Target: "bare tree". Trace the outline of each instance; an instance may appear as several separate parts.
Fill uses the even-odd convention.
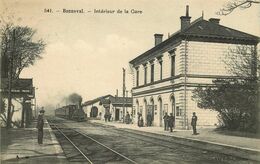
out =
[[[45,46],[45,45],[44,41],[40,39],[35,41],[33,39],[34,34],[35,36],[36,31],[29,27],[27,27],[15,26],[11,24],[6,24],[1,30],[2,43],[1,44],[1,57],[11,59],[12,56],[13,60],[13,75],[12,75],[14,79],[17,79],[24,68],[28,67],[31,65],[33,65],[36,60],[41,58],[41,55],[44,50]],[[15,32],[15,37],[13,37],[12,38],[14,30]],[[11,44],[14,42],[16,47],[12,47],[15,45]]]
[[[239,46],[235,46],[237,47],[234,49],[229,49],[229,51],[225,58],[224,62],[227,66],[227,68],[231,74],[243,78],[256,78],[257,74],[260,70],[259,65],[260,67],[260,61],[258,57],[257,58],[256,46],[248,46],[243,45]]]
[[[231,0],[227,2],[217,13],[219,15],[227,15],[231,13],[236,9],[238,8],[243,10],[244,9],[250,8],[252,5],[256,4],[260,4],[260,0]]]

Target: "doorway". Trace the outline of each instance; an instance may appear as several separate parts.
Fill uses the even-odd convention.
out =
[[[115,111],[115,121],[118,121],[119,120],[120,110],[121,109],[116,108]]]
[[[90,117],[92,117],[96,118],[98,115],[98,108],[95,106],[94,106],[91,108]]]
[[[153,125],[154,119],[154,100],[152,99],[150,100],[151,104],[152,105],[147,105],[147,117],[146,115],[147,119],[149,114],[149,116],[151,120],[150,121],[152,122],[148,123],[149,120],[147,120],[147,122],[148,126],[149,126]]]
[[[159,98],[159,126],[162,127],[163,125],[163,113],[162,104],[162,100],[163,99]]]

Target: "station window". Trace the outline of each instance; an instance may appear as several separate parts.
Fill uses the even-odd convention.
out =
[[[183,110],[181,109],[177,106],[176,109],[176,116],[182,116],[183,114]]]
[[[162,64],[162,60],[159,62],[160,66],[160,80],[162,80],[163,69]]]
[[[171,76],[175,76],[175,55],[172,55],[171,58]]]
[[[164,104],[164,107],[163,114],[164,116],[167,111],[168,113],[168,104]]]
[[[154,82],[154,65],[155,64],[151,63],[151,83]]]
[[[136,86],[139,86],[139,70],[140,69],[136,68]]]
[[[144,84],[147,84],[147,66],[144,66]]]

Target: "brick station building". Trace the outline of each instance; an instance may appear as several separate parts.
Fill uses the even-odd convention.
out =
[[[218,122],[217,117],[217,113],[212,111],[198,108],[196,102],[192,100],[192,91],[197,87],[212,85],[212,80],[219,78],[231,78],[235,76],[229,73],[224,60],[230,49],[234,49],[238,46],[245,45],[251,47],[255,53],[258,42],[258,37],[224,26],[220,24],[220,19],[213,18],[206,20],[201,17],[192,22],[189,13],[189,9],[187,5],[186,10],[186,16],[180,16],[181,27],[180,30],[173,34],[163,41],[163,34],[155,34],[155,46],[135,58],[129,62],[133,72],[134,87],[132,88],[133,102],[133,108],[135,119],[137,112],[142,113],[146,124],[146,117],[149,111],[153,116],[153,126],[163,126],[163,116],[165,112],[175,114],[175,120],[176,128],[185,129],[189,128],[190,124],[190,120],[194,111],[198,116],[198,126],[214,125]]]

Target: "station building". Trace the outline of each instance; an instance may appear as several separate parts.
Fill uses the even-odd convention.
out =
[[[255,52],[258,42],[258,37],[227,27],[220,24],[220,19],[212,18],[208,20],[204,20],[203,16],[192,22],[189,13],[189,9],[187,5],[186,10],[186,16],[180,16],[180,30],[173,34],[163,41],[163,34],[154,34],[155,42],[155,46],[135,58],[129,62],[133,73],[133,86],[132,90],[133,102],[133,114],[137,122],[137,111],[142,114],[145,124],[147,114],[151,113],[153,117],[153,126],[163,126],[164,123],[163,118],[165,112],[172,113],[175,117],[175,122],[176,128],[182,129],[186,129],[190,128],[190,123],[193,111],[197,113],[198,119],[198,126],[214,125],[218,123],[217,113],[213,111],[198,108],[196,103],[192,98],[192,91],[197,87],[203,87],[213,85],[212,80],[219,78],[226,79],[235,77],[228,70],[225,59],[230,50],[245,45],[251,47]]]
[[[132,113],[132,98],[130,97],[121,97],[109,95],[105,95],[89,101],[87,101],[84,103],[83,104],[83,109],[84,111],[87,115],[87,117],[100,119],[103,120],[104,120],[105,113],[106,114],[111,114],[111,120],[114,121],[122,121],[123,117],[124,115],[125,117],[126,112]]]

